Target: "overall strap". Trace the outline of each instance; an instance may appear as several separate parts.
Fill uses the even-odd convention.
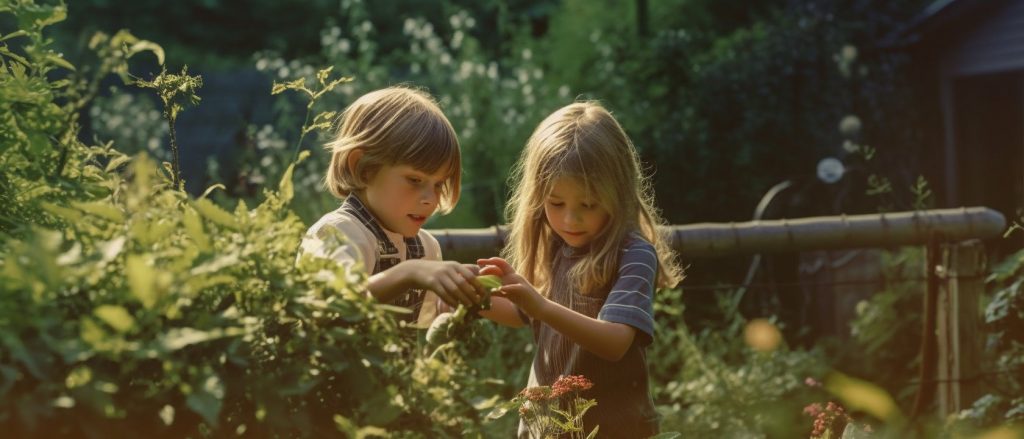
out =
[[[402,261],[397,248],[392,242],[376,218],[366,207],[356,195],[350,194],[343,203],[341,210],[353,216],[373,234],[377,242],[377,257],[371,274],[375,274],[393,267]],[[407,293],[402,295],[394,301],[394,305],[407,307],[415,311],[409,316],[414,322],[423,301],[424,291],[420,289],[410,289]],[[406,259],[422,259],[425,255],[425,249],[419,236],[403,237],[406,248]]]

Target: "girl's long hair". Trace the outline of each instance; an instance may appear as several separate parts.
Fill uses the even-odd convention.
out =
[[[662,287],[674,287],[682,278],[682,272],[666,239],[658,229],[663,222],[653,203],[653,192],[649,181],[642,173],[635,148],[617,121],[603,106],[595,102],[577,102],[559,109],[542,121],[532,134],[510,178],[512,193],[506,214],[510,222],[509,242],[502,254],[518,272],[547,296],[558,237],[547,222],[544,212],[544,204],[558,178],[570,178],[579,183],[609,216],[607,223],[590,244],[590,249],[569,273],[571,282],[581,294],[595,294],[612,281],[618,270],[622,243],[632,233],[638,233],[655,247],[659,263],[657,284]]]

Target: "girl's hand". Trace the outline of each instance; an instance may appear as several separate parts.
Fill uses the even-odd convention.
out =
[[[513,273],[502,277],[504,285],[497,292],[496,296],[506,298],[511,301],[523,311],[533,318],[543,320],[543,314],[550,301],[539,293],[528,281],[521,276]]]
[[[396,268],[404,266],[413,287],[431,290],[445,303],[454,307],[460,304],[472,306],[480,302],[481,298],[485,293],[485,288],[475,279],[481,269],[472,265],[466,265],[451,261],[411,260],[394,267]]]
[[[510,276],[516,274],[512,266],[505,260],[499,257],[490,257],[492,258],[480,259],[477,260],[477,264],[481,267],[479,274],[482,275],[495,275],[501,278],[503,285],[513,280]]]

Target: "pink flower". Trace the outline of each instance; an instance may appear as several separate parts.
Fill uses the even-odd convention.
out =
[[[818,381],[811,377],[807,377],[804,381],[805,385],[809,386],[810,387],[821,387],[822,383]]]
[[[560,376],[552,386],[552,391],[553,397],[559,397],[568,394],[587,390],[593,387],[593,383],[583,376],[581,375],[572,375],[568,376]]]
[[[532,387],[521,390],[520,395],[530,401],[535,402],[544,401],[553,397],[554,397],[550,387],[544,386],[537,387]]]
[[[821,403],[812,403],[807,405],[803,410],[804,414],[812,417],[816,417],[823,409]]]

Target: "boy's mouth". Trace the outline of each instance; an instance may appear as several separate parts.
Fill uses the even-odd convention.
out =
[[[426,221],[427,217],[420,215],[411,214],[407,215],[411,220],[419,224],[421,224]]]

